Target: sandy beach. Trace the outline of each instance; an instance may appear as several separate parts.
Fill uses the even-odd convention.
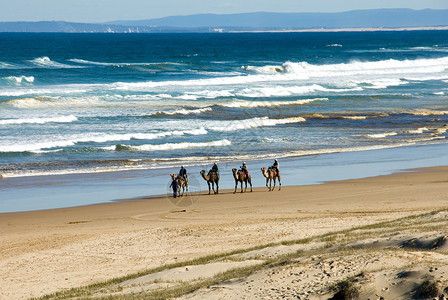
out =
[[[404,299],[416,290],[423,281],[432,278],[440,287],[440,294],[447,283],[448,260],[444,248],[447,223],[448,167],[435,167],[364,179],[331,182],[319,185],[299,186],[287,186],[271,192],[259,187],[251,193],[233,194],[233,190],[224,190],[218,195],[208,195],[202,192],[192,206],[183,208],[174,206],[165,196],[128,200],[112,203],[41,211],[0,214],[0,299],[23,299],[45,295],[133,274],[165,265],[178,263],[206,256],[239,250],[239,256],[223,255],[219,259],[190,267],[170,268],[161,273],[147,272],[108,285],[101,295],[135,296],[136,291],[147,293],[160,288],[175,288],[179,282],[196,282],[236,267],[259,266],[249,274],[236,276],[233,280],[201,288],[185,297],[223,299],[246,298],[275,298],[326,299],[334,293],[330,288],[342,280],[362,276],[356,282],[362,295],[378,296],[387,299]],[[413,284],[391,285],[390,278],[397,278],[397,272],[414,272]],[[278,259],[281,255],[300,252],[281,265],[266,265],[267,257]],[[412,241],[419,245],[426,245],[424,241],[439,241],[431,247],[404,247],[406,241]],[[359,231],[373,229],[377,231],[362,235]],[[98,297],[95,290],[85,297]],[[373,226],[360,228],[354,236],[353,230],[368,225]],[[250,248],[260,246],[255,254]],[[326,251],[338,245],[338,250]],[[377,252],[370,245],[375,243]]]

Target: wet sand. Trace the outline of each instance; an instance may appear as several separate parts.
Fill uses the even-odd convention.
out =
[[[222,190],[219,195],[208,195],[202,191],[191,207],[176,207],[164,196],[143,198],[103,204],[41,211],[0,214],[0,299],[20,299],[39,296],[70,288],[103,281],[165,264],[267,243],[315,236],[320,234],[437,210],[448,208],[448,167],[435,167],[364,179],[331,182],[319,185],[299,186],[289,186],[270,192],[265,188],[255,188],[252,193],[233,194],[233,190]]]

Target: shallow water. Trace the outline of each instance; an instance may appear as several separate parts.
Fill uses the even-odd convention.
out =
[[[0,173],[5,177],[0,182],[2,211],[35,209],[85,204],[166,192],[166,175],[184,165],[196,173],[216,162],[231,169],[244,161],[251,162],[256,170],[276,158],[286,163],[284,184],[312,183],[339,178],[337,174],[353,174],[353,170],[344,171],[346,164],[363,170],[359,176],[370,176],[370,167],[382,174],[390,172],[375,153],[401,153],[410,160],[424,161],[411,149],[431,149],[414,147],[418,145],[445,145],[448,126],[448,31],[418,31],[413,32],[292,33],[270,34],[0,34]],[[306,170],[297,183],[287,176],[289,168]],[[222,185],[233,187],[230,172]],[[72,196],[60,203],[60,194]],[[363,157],[358,165],[349,159]],[[408,168],[403,161],[396,169]],[[260,177],[258,186],[265,184]],[[371,150],[387,149],[381,152]]]

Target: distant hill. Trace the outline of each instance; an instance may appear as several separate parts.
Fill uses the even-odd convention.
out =
[[[350,28],[383,27],[392,28],[405,27],[439,26],[448,25],[448,10],[434,10],[428,9],[422,10],[400,9],[379,9],[375,10],[359,10],[337,13],[275,13],[263,12],[232,14],[202,14],[182,16],[174,16],[156,19],[133,21],[120,21],[108,22],[114,24],[131,26],[156,26],[161,27],[166,26],[184,28],[218,27],[227,28],[237,27],[254,28],[299,29],[328,28]]]
[[[78,33],[89,32],[87,33],[102,32],[139,32],[138,28],[134,26],[111,25],[105,24],[84,23],[80,23],[57,21],[43,21],[39,22],[0,22],[0,32],[57,32]]]
[[[377,10],[359,10],[337,13],[277,13],[261,12],[234,14],[202,14],[182,16],[174,16],[156,19],[132,21],[115,21],[104,23],[78,23],[58,21],[28,22],[0,22],[0,32],[136,32],[185,32],[234,31],[284,30],[321,29],[356,28],[391,28],[448,26],[448,10],[436,10],[428,9],[422,10],[400,9],[379,9]]]

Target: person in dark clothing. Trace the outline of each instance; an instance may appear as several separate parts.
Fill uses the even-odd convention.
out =
[[[218,175],[219,175],[219,172],[217,163],[214,163],[214,164],[211,169],[211,171]]]
[[[278,174],[279,172],[279,164],[277,159],[275,159],[274,164],[272,166],[273,170],[275,170]]]
[[[178,179],[174,179],[171,184],[170,186],[173,190],[173,197],[176,198],[177,196],[177,195],[179,184],[177,180]]]
[[[187,171],[182,165],[181,168],[179,172],[179,176],[183,178],[185,179],[183,180],[187,180],[188,174],[187,176]]]

